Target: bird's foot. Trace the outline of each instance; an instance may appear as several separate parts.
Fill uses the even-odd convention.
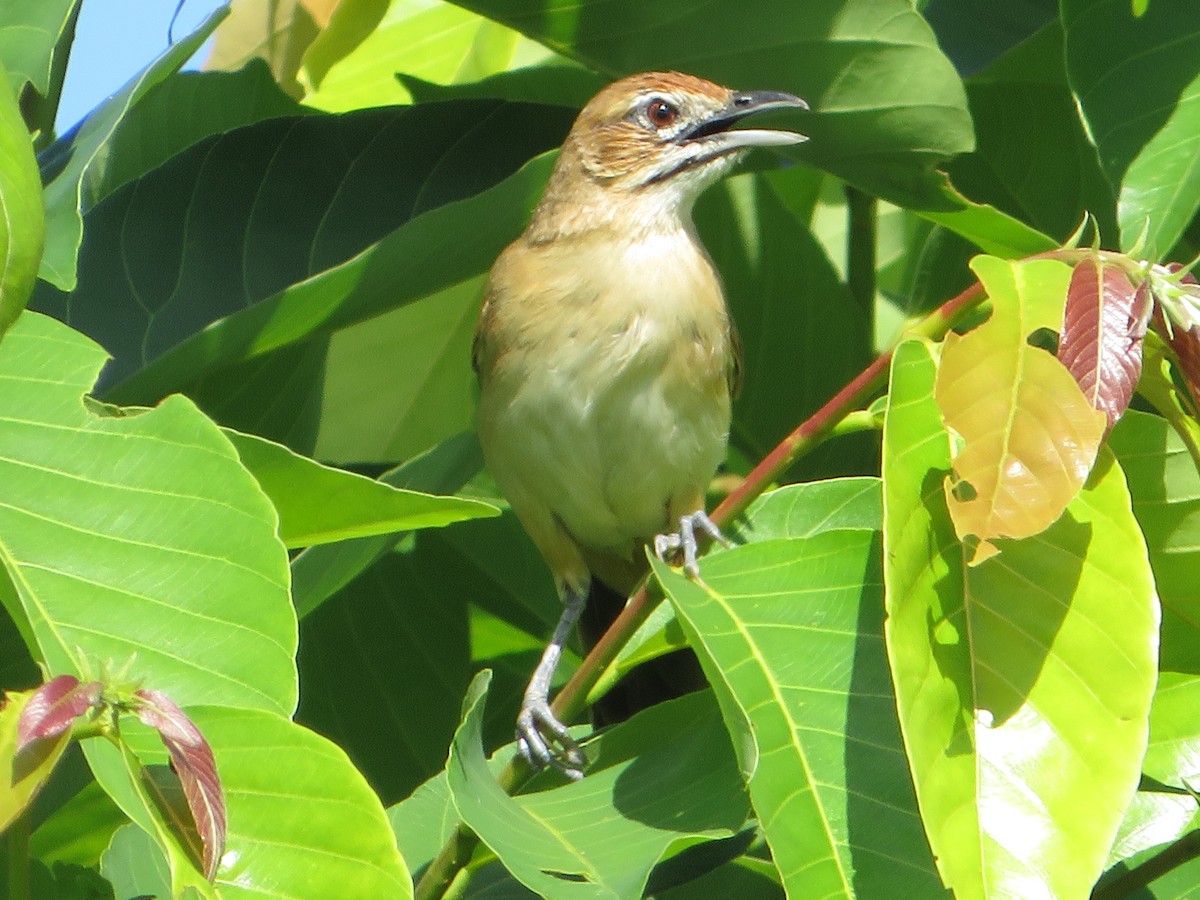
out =
[[[725,538],[718,527],[703,509],[680,517],[678,531],[674,533],[657,535],[654,540],[654,551],[659,558],[666,561],[666,555],[675,551],[682,551],[684,572],[690,577],[699,578],[697,529],[725,547],[731,546],[731,542]]]
[[[566,726],[555,717],[545,696],[532,698],[527,694],[517,718],[517,743],[519,751],[535,771],[549,764],[574,782],[582,779],[587,759],[582,749],[570,734]]]

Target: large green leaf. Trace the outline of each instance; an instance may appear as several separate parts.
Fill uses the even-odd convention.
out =
[[[28,133],[15,97],[7,83],[0,83],[0,339],[24,308],[35,283],[45,240],[45,224],[41,182]],[[0,68],[0,82],[4,72]]]
[[[881,521],[880,482],[877,478],[858,477],[792,484],[764,493],[724,533],[739,544],[773,539],[810,537],[823,531],[857,528],[879,531]],[[670,604],[661,604],[626,643],[607,671],[600,685],[604,689],[637,666],[648,660],[687,646],[687,641]]]
[[[276,535],[276,513],[219,429],[183,397],[172,397],[156,409],[132,416],[85,402],[85,395],[105,359],[101,348],[55,320],[25,312],[0,349],[0,453],[5,471],[0,483],[0,558],[21,602],[20,619],[31,630],[48,671],[85,676],[102,671],[164,691],[184,704],[207,703],[287,715],[296,703],[295,616],[288,597],[287,553]],[[94,773],[122,810],[147,831],[155,832],[171,854],[173,875],[186,881],[199,877],[152,809],[128,759],[103,740],[86,747]]]
[[[227,849],[216,878],[216,895],[222,898],[341,897],[411,898],[411,881],[380,802],[340,748],[328,740],[283,718],[259,711],[197,707],[187,710],[213,746],[229,812]],[[105,857],[104,868],[130,887],[153,884],[156,852],[143,836],[121,832]],[[127,735],[143,759],[161,763],[165,758],[155,736],[133,726]]]
[[[1021,541],[1000,541],[1000,555],[969,567],[947,511],[942,484],[950,469],[950,441],[930,393],[937,369],[928,345],[907,341],[896,353],[884,441],[884,552],[888,618],[885,629],[902,729],[924,822],[944,880],[961,897],[1085,895],[1100,874],[1124,812],[1137,785],[1156,670],[1158,610],[1143,538],[1133,518],[1122,472],[1104,451],[1091,478],[1060,520],[1040,535]]]
[[[176,71],[198,49],[224,16],[226,12],[222,9],[216,12],[191,35],[173,45],[48,150],[42,161],[47,215],[47,241],[39,276],[65,291],[75,289],[77,260],[83,236],[82,214],[91,203],[84,197],[83,186],[93,167],[104,165],[109,141],[123,117],[150,89]]]
[[[856,529],[824,531],[811,537],[762,541],[710,556],[704,560],[703,582],[687,579],[654,560],[655,573],[662,582],[717,693],[748,779],[751,799],[789,896],[939,896],[940,886],[916,810],[915,799],[904,763],[880,632],[881,581],[878,531]]]
[[[226,430],[225,434],[234,445],[242,463],[254,476],[275,507],[280,519],[280,537],[289,548],[304,547],[362,537],[441,526],[471,518],[499,515],[497,507],[470,499],[433,495],[402,489],[349,472],[321,465],[278,444],[254,436]]]
[[[482,301],[484,276],[479,275],[379,316],[334,333],[325,360],[320,420],[313,453],[327,460],[353,462],[407,460],[450,437],[475,426],[476,378],[469,364],[472,343]]]
[[[458,704],[469,680],[471,651],[470,620],[465,596],[453,594],[424,555],[392,553],[387,555],[303,620],[298,665],[304,690],[297,720],[336,741],[344,748],[386,804],[400,799],[444,767],[446,751],[458,722]]]
[[[1114,429],[1108,441],[1127,476],[1135,514],[1147,543],[1157,591],[1163,606],[1162,669],[1200,675],[1200,583],[1196,576],[1200,562],[1200,473],[1182,440],[1162,418],[1129,410]]]
[[[0,348],[0,548],[46,665],[52,673],[84,675],[83,666],[133,663],[129,674],[187,704],[206,702],[289,713],[295,706],[295,619],[288,597],[287,556],[276,534],[276,513],[221,432],[183,397],[172,397],[154,410],[131,416],[97,414],[83,400],[104,360],[103,351],[85,337],[46,317],[26,312]]]
[[[240,361],[251,343],[256,353],[287,342],[271,340],[281,326],[290,340],[389,309],[413,297],[414,281],[396,267],[418,265],[408,231],[392,235],[387,253],[372,252],[350,259],[409,220],[486,189],[511,174],[531,156],[559,142],[570,118],[568,111],[491,101],[465,101],[413,108],[372,110],[341,116],[296,116],[268,119],[199,142],[155,170],[113,192],[89,214],[78,289],[68,296],[43,292],[38,304],[99,340],[116,358],[105,374],[107,384],[124,379],[189,339],[222,349],[189,366],[191,380],[220,362]],[[418,263],[430,271],[426,278],[456,282],[478,270],[463,271],[458,255],[472,258],[459,231],[460,252],[431,267],[427,258]],[[388,302],[371,307],[358,298],[355,318],[346,315],[347,294],[384,289],[375,278],[386,278]],[[295,295],[319,297],[320,311],[304,308]],[[150,401],[179,384],[156,382]],[[495,143],[495,131],[519,134],[520,140]],[[492,256],[496,236],[479,235]],[[343,317],[333,324],[326,306],[333,306]],[[205,328],[225,316],[224,328]],[[230,323],[239,312],[240,330]]]
[[[545,897],[640,897],[652,868],[662,857],[702,840],[733,836],[743,823],[748,811],[733,755],[710,695],[699,693],[651,708],[606,734],[585,779],[565,786],[512,798],[505,795],[490,772],[481,743],[482,705],[489,673],[481,673],[471,685],[464,703],[464,720],[456,735],[447,769],[448,783],[460,816],[521,882]]]
[[[334,112],[367,107],[411,102],[412,97],[398,73],[437,83],[470,82],[509,68],[522,36],[508,28],[456,6],[436,0],[393,0],[382,18],[352,50],[326,66],[320,64],[322,54],[338,35],[327,33],[306,54],[307,74],[311,87],[304,102],[320,109]],[[527,41],[519,60],[526,65],[551,53]]]
[[[956,158],[948,169],[956,187],[975,200],[987,202],[1060,240],[1065,240],[1089,212],[1099,222],[1102,234],[1116,244],[1115,195],[1099,166],[1094,149],[1085,132],[1067,82],[1062,59],[1062,29],[1056,21],[967,81],[967,91],[978,142],[975,152]],[[1026,127],[1031,120],[1039,123],[1037,128]],[[1011,138],[1018,133],[1023,137],[1018,142]]]
[[[363,435],[356,445],[355,435],[337,436],[325,431],[326,451],[345,460],[350,449],[370,451],[367,456],[406,445],[407,453],[422,451],[473,419],[474,382],[470,375],[463,325],[476,317],[473,296],[467,313],[459,282],[485,274],[504,245],[519,234],[549,174],[552,158],[538,158],[492,190],[421,215],[347,263],[298,284],[191,337],[109,394],[126,402],[149,402],[166,391],[185,387],[227,420],[246,428],[266,417],[280,424],[271,436],[289,439],[297,422],[303,438],[309,417],[323,415],[324,335],[335,328],[374,316],[379,317],[349,338],[345,349],[376,347],[403,322],[418,325],[418,332],[402,335],[405,343],[412,342],[413,381],[398,388],[387,383],[388,354],[368,360],[340,353],[349,371],[369,372],[383,388],[380,397],[362,410],[350,381],[331,372],[336,384],[351,392],[351,408],[328,413]],[[425,378],[452,371],[454,390],[438,385],[446,420],[417,404]],[[448,337],[424,330],[447,318],[439,306],[449,300],[455,308],[450,318],[457,325]],[[399,408],[415,428],[412,435],[394,432],[386,414]],[[396,317],[377,315],[408,303],[433,307]],[[389,346],[385,353],[405,357],[408,347]],[[265,394],[275,401],[265,409],[257,399]],[[377,413],[381,417],[364,423],[364,413]],[[299,353],[300,368],[290,367]],[[213,372],[198,382],[197,373]]]
[[[1067,76],[1113,190],[1119,194],[1118,212],[1122,248],[1129,249],[1145,235],[1145,253],[1153,259],[1170,251],[1200,206],[1200,72],[1195,64],[1200,41],[1200,22],[1193,0],[1156,0],[1138,17],[1128,3],[1062,0]]]
[[[401,536],[393,534],[343,541],[336,544],[311,548],[297,555],[292,562],[293,598],[298,614],[302,618],[351,581],[399,543]],[[460,435],[383,475],[379,480],[397,487],[443,494],[455,493],[475,475],[484,464],[476,436],[472,433]]]
[[[84,187],[88,207],[93,206],[122,185],[139,177],[203,138],[268,118],[305,114],[309,111],[283,93],[260,60],[255,60],[237,72],[179,72],[151,88],[120,121],[109,139],[104,165],[93,166],[87,172]]]
[[[546,0],[533,4],[516,0],[466,0],[460,4],[510,26],[560,52],[612,77],[648,70],[682,69],[741,89],[773,89],[793,92],[808,100],[817,114],[804,118],[802,129],[813,138],[791,154],[902,205],[950,208],[933,167],[946,158],[972,149],[973,139],[961,81],[939,49],[931,29],[907,0],[886,0],[849,4],[841,0],[815,0],[802,4],[781,0],[756,4],[751,10],[739,4],[715,4],[698,0],[666,0],[649,8],[639,0]]]
[[[49,90],[56,46],[68,24],[74,8],[81,0],[6,0],[0,19],[0,63],[7,72],[8,82],[14,92],[19,92],[27,82],[41,95],[46,96]]]

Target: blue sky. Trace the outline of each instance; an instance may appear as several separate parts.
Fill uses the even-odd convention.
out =
[[[166,48],[168,28],[177,0],[82,0],[82,7],[58,113],[57,127],[61,134],[148,64]],[[186,0],[173,31],[177,39],[189,33],[213,10],[222,5],[225,0]],[[202,59],[207,51],[202,49],[196,62]]]

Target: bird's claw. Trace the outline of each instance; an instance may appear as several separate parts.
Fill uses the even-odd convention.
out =
[[[586,756],[565,725],[556,718],[546,700],[526,698],[517,718],[517,745],[521,754],[535,771],[549,764],[574,782],[583,778],[583,769],[587,762]]]
[[[680,518],[678,532],[657,535],[654,540],[654,551],[659,558],[666,562],[666,555],[675,551],[682,551],[684,572],[690,577],[699,578],[697,530],[701,531],[713,540],[726,547],[731,546],[731,542],[722,534],[719,528],[702,509]]]

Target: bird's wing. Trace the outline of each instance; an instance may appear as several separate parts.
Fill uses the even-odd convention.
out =
[[[743,384],[743,348],[740,334],[732,317],[729,317],[729,331],[730,353],[728,373],[728,386],[731,399],[736,399],[740,394]]]

